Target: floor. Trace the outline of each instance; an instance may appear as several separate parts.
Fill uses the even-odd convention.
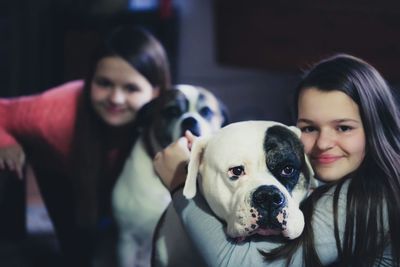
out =
[[[45,234],[54,233],[54,230],[48,215],[42,199],[38,188],[33,175],[28,175],[27,178],[27,229],[28,233],[33,233],[37,234],[41,233]]]
[[[60,258],[57,240],[54,234],[53,227],[49,218],[33,176],[28,173],[27,178],[27,196],[26,221],[27,237],[21,240],[6,240],[8,241],[0,240],[0,266],[9,267],[42,267],[59,266]]]

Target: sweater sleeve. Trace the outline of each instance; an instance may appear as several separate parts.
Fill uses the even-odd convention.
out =
[[[75,113],[77,96],[81,90],[83,85],[83,81],[73,81],[36,95],[11,98],[4,99],[0,99],[0,148],[16,144],[21,141],[33,141],[39,138],[49,138],[48,142],[53,142],[52,137],[59,139],[58,136],[65,136],[58,134],[52,134],[64,131],[72,131],[71,127]]]
[[[2,148],[13,145],[17,144],[17,142],[12,133],[11,129],[11,125],[10,125],[14,118],[13,117],[15,114],[11,106],[11,101],[3,99],[0,99],[0,148]]]
[[[285,266],[285,260],[279,260],[267,263],[260,254],[259,250],[267,251],[279,245],[280,244],[265,237],[251,237],[240,243],[226,236],[224,223],[220,221],[215,217],[202,196],[198,194],[193,200],[186,200],[182,194],[182,190],[173,195],[173,203],[178,213],[189,236],[208,265],[211,266]],[[333,188],[320,199],[316,205],[312,225],[315,237],[315,246],[318,254],[323,264],[328,265],[336,261],[338,256],[334,234],[333,215]],[[346,196],[349,183],[345,183],[340,193],[338,207],[338,220],[339,234],[342,238],[344,231],[346,204]],[[303,266],[302,248],[300,247],[292,259],[291,266]],[[383,262],[390,262],[390,256],[386,253]]]
[[[5,99],[0,99],[0,147],[5,147],[13,145],[18,143],[17,140],[18,136],[28,135],[33,137],[37,131],[37,128],[34,123],[37,120],[33,120],[32,115],[32,111],[34,107],[34,104],[39,97],[17,97],[19,98]]]

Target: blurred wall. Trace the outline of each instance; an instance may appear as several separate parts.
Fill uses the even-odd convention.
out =
[[[213,0],[175,0],[177,6],[180,10],[180,32],[178,70],[178,82],[196,84],[206,87],[216,93],[228,106],[233,121],[253,119],[262,119],[275,120],[290,123],[290,117],[288,109],[290,104],[289,96],[299,79],[299,73],[288,73],[229,67],[219,65],[216,60],[215,23],[213,8]],[[236,40],[240,42],[247,42],[252,40]]]

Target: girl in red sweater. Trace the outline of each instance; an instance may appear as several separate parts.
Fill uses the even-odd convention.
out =
[[[42,195],[57,234],[61,248],[69,261],[69,266],[88,266],[98,234],[110,225],[110,196],[113,185],[123,165],[137,134],[136,128],[134,124],[137,112],[141,107],[169,87],[170,77],[168,61],[163,46],[147,30],[126,26],[115,30],[99,45],[85,81],[73,81],[36,95],[5,99],[0,99],[0,170],[12,170],[21,178],[26,161],[32,166]]]

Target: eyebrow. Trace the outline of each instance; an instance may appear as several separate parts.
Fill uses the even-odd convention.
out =
[[[301,122],[308,123],[312,123],[312,121],[311,120],[299,118],[297,121],[297,123]]]
[[[333,120],[333,122],[338,123],[352,122],[357,123],[361,123],[361,121],[353,119],[348,118],[345,118],[341,119]],[[313,121],[308,119],[300,118],[297,121],[297,123],[302,122],[307,123],[311,123],[309,124],[313,123]]]

